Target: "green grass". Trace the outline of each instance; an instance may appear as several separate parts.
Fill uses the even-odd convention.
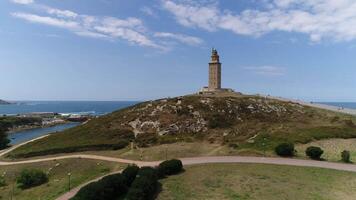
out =
[[[72,188],[98,177],[99,177],[113,171],[116,171],[123,168],[124,165],[116,164],[115,163],[81,159],[65,159],[67,160],[62,160],[20,165],[8,166],[0,166],[0,175],[4,175],[7,185],[4,187],[0,187],[0,199],[8,200],[11,196],[13,185],[14,187],[13,200],[35,200],[39,199],[44,200],[53,200],[68,190],[68,173],[71,172],[71,184]],[[49,178],[49,182],[43,185],[24,190],[18,188],[16,184],[14,184],[14,177],[18,176],[22,169],[29,169],[32,168],[41,169],[47,173],[50,169]]]
[[[222,200],[287,200],[337,200],[341,199],[346,200],[353,200],[356,195],[356,191],[354,189],[356,185],[356,173],[347,172],[324,169],[286,166],[254,164],[208,164],[206,165],[198,165],[185,167],[186,171],[183,173],[175,176],[171,176],[161,181],[162,185],[162,192],[158,195],[158,200],[200,200],[198,199],[213,200],[217,199]]]
[[[297,156],[302,157],[306,157],[305,152],[306,148],[310,146],[317,146],[322,148],[324,152],[322,156],[322,158],[327,160],[330,161],[340,161],[341,159],[341,152],[345,150],[350,151],[351,156],[351,160],[356,163],[356,139],[327,139],[325,140],[315,141],[305,144],[300,144],[296,145],[297,155]]]

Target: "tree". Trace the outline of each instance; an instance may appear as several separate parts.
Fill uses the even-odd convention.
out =
[[[2,127],[0,127],[0,150],[3,149],[7,148],[9,143],[10,143],[10,140],[7,138],[6,129],[5,129]]]
[[[290,143],[281,143],[283,144],[279,144],[275,149],[276,154],[283,157],[291,157],[293,156],[295,151],[294,146],[294,144]]]
[[[319,147],[311,146],[307,148],[306,151],[306,155],[312,159],[316,160],[320,160],[320,158],[324,151]]]
[[[126,199],[129,200],[152,200],[157,191],[158,187],[158,179],[157,172],[154,168],[148,167],[142,167],[138,172],[136,179],[133,182],[127,194]]]
[[[351,163],[350,156],[350,152],[346,150],[345,150],[341,153],[342,161],[346,163]]]
[[[122,174],[124,177],[126,181],[127,186],[131,186],[132,183],[136,177],[137,174],[139,170],[139,167],[135,165],[130,165],[128,166],[123,170]]]

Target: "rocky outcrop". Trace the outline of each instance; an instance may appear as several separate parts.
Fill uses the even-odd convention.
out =
[[[208,132],[213,129],[230,129],[239,130],[239,125],[249,121],[270,122],[283,121],[288,120],[293,113],[304,113],[303,106],[291,103],[284,103],[273,100],[255,97],[242,97],[238,98],[232,97],[206,97],[197,95],[193,96],[189,96],[165,99],[143,103],[126,110],[124,115],[120,118],[120,124],[126,128],[131,129],[137,138],[140,134],[149,133],[159,136],[187,133],[191,134]],[[227,134],[232,131],[223,131]]]

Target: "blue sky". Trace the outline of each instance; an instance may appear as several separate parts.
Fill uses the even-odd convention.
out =
[[[211,47],[217,48],[220,54],[223,70],[223,86],[245,93],[252,94],[258,93],[314,101],[356,101],[356,28],[356,2],[352,0],[230,0],[223,1],[211,0],[129,0],[1,0],[0,8],[0,98],[11,100],[143,100],[194,93],[207,84],[207,71]]]

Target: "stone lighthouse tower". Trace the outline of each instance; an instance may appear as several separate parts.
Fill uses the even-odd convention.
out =
[[[209,64],[209,83],[208,87],[209,91],[216,91],[221,89],[221,64],[219,60],[219,56],[217,50],[213,48],[212,51],[211,60]]]
[[[222,88],[221,85],[221,64],[219,60],[219,56],[217,50],[213,48],[212,51],[211,59],[209,63],[209,84],[207,87],[203,87],[199,92],[199,94],[212,94],[219,93],[234,92],[234,90],[229,88]]]

